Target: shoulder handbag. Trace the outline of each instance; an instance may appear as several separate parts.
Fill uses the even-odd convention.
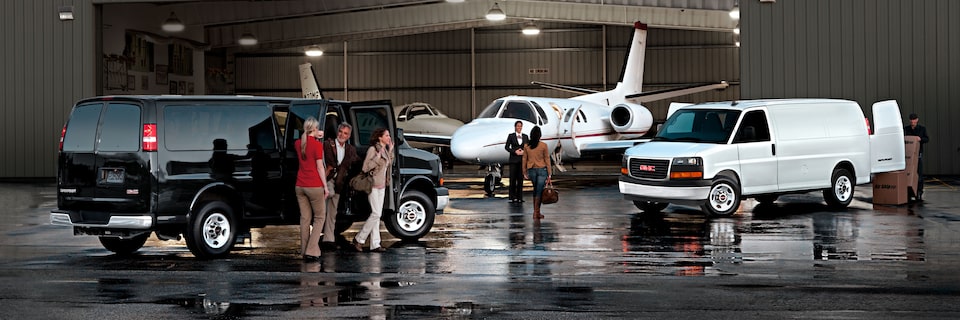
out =
[[[371,172],[361,172],[351,179],[349,183],[351,187],[355,190],[367,193],[371,192],[373,184],[373,177]]]
[[[552,181],[547,184],[542,192],[541,199],[542,204],[552,204],[558,202],[559,198],[559,193],[557,189],[553,186]]]

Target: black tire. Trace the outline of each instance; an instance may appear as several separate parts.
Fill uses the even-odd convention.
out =
[[[435,208],[432,201],[424,194],[418,191],[405,191],[395,213],[383,217],[387,229],[393,236],[405,241],[415,241],[426,235],[431,230],[435,217]]]
[[[847,169],[837,167],[833,171],[831,181],[831,188],[823,190],[823,196],[828,206],[834,209],[842,209],[847,207],[852,202],[855,185],[853,176]]]
[[[234,217],[232,207],[221,201],[212,201],[201,205],[199,210],[194,213],[185,233],[185,240],[191,252],[198,258],[218,258],[228,254],[234,245],[239,227]]]
[[[633,201],[634,205],[639,209],[644,212],[653,212],[651,213],[659,212],[665,209],[670,203],[657,202],[647,201]]]
[[[779,195],[761,195],[763,196],[758,196],[754,198],[761,204],[771,204],[775,202],[779,197]]]
[[[716,216],[726,216],[731,215],[736,212],[740,205],[740,185],[734,180],[725,176],[720,176],[714,180],[707,199],[700,207],[708,214]]]
[[[487,196],[491,197],[495,195],[494,194],[499,179],[496,179],[493,175],[489,174],[485,176],[483,189]]]
[[[99,239],[104,248],[118,255],[129,255],[139,250],[146,242],[150,234],[148,231],[142,234],[131,238],[124,239],[117,237],[109,237],[101,236]]]

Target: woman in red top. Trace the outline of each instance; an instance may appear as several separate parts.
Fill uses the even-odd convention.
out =
[[[319,123],[314,117],[308,117],[304,123],[304,134],[295,142],[299,165],[295,189],[300,211],[300,223],[301,253],[305,261],[319,261],[321,253],[319,243],[325,218],[325,200],[329,193],[325,184],[326,180],[322,145],[319,139],[322,139],[323,132],[319,130]]]

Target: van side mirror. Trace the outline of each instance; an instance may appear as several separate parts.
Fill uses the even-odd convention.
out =
[[[396,128],[396,132],[394,136],[396,146],[397,145],[401,145],[405,143],[404,130],[401,128]]]

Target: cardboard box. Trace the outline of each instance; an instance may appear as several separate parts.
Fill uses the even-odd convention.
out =
[[[908,203],[908,195],[907,191],[908,183],[908,176],[905,170],[881,173],[874,174],[873,187],[873,204],[883,204],[898,205]]]
[[[904,136],[906,168],[905,169],[907,177],[907,187],[910,187],[908,195],[913,195],[918,188],[919,181],[917,172],[919,160],[919,156],[920,138],[916,136]]]

